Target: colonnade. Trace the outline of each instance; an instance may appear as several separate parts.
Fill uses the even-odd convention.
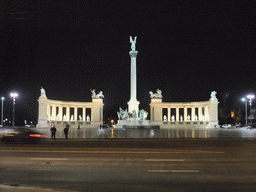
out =
[[[208,121],[209,119],[209,106],[207,105],[203,106],[199,106],[195,107],[196,106],[185,107],[179,106],[181,107],[164,107],[161,109],[167,109],[167,116],[164,115],[163,118],[164,121]],[[173,108],[175,111],[175,113],[172,113],[173,109],[172,111]]]
[[[91,111],[91,107],[90,106],[86,107],[80,106],[70,106],[62,105],[64,106],[52,104],[47,106],[47,112],[48,120],[65,121],[90,121],[91,117],[91,112],[87,113],[86,112],[88,108],[90,112]],[[73,109],[74,111],[73,113],[69,112],[72,111],[69,109]],[[78,110],[81,109],[81,113],[78,113]]]
[[[184,124],[181,122],[186,122],[193,121],[195,125],[199,123],[196,122],[200,121],[199,125],[200,124],[207,125],[207,127],[214,127],[218,126],[218,101],[213,91],[211,98],[207,101],[191,102],[162,102],[162,98],[152,98],[150,105],[150,121],[152,125],[161,125],[165,124],[172,125],[176,124],[175,122],[179,122],[178,124]],[[191,123],[184,123],[189,125]],[[170,124],[167,122],[171,122]]]
[[[83,126],[98,127],[103,123],[103,98],[92,98],[92,102],[75,102],[65,101],[51,100],[47,98],[45,94],[41,94],[38,101],[39,102],[38,123],[37,127],[47,127],[51,124],[56,124],[60,125],[69,123],[73,126],[81,125]]]

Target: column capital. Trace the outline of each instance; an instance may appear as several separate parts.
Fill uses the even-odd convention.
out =
[[[138,51],[133,51],[135,50],[129,52],[129,53],[131,57],[132,58],[136,58],[137,56]]]

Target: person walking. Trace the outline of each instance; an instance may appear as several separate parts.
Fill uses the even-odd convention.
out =
[[[55,135],[57,130],[54,124],[50,130],[51,132],[51,138],[54,138],[55,141]]]
[[[66,127],[64,129],[65,138],[68,139],[68,135],[69,127],[67,124]]]

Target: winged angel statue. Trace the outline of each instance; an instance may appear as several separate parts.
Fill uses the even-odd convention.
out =
[[[137,36],[135,36],[134,41],[130,35],[130,39],[131,47],[132,51],[135,51],[136,46],[135,48]]]

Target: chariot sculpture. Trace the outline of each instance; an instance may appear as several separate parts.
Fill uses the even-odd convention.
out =
[[[156,93],[154,93],[151,91],[149,92],[151,99],[156,98],[162,98],[162,91],[158,89],[157,89]]]

